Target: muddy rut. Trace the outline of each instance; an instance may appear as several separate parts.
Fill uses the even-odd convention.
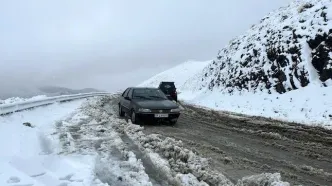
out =
[[[177,124],[173,127],[165,125],[144,125],[146,134],[156,133],[164,136],[182,140],[187,147],[194,150],[203,156],[210,158],[215,169],[222,172],[234,182],[242,177],[267,172],[273,173],[277,172],[281,173],[284,181],[288,181],[293,185],[332,185],[332,131],[316,127],[310,127],[298,124],[280,122],[262,118],[254,117],[238,116],[225,113],[207,110],[181,103],[184,108]]]

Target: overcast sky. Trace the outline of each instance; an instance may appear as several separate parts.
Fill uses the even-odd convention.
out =
[[[0,0],[0,83],[1,89],[10,89],[21,86],[54,85],[66,86],[72,88],[82,88],[89,87],[112,91],[137,84],[154,74],[187,60],[208,60],[214,58],[219,50],[232,38],[245,32],[251,25],[256,23],[269,12],[287,4],[291,0],[140,0],[28,0]]]

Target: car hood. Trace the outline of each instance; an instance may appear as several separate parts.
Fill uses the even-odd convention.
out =
[[[135,101],[137,105],[143,108],[152,109],[171,109],[178,108],[177,104],[172,101],[168,100],[138,100],[140,101]]]

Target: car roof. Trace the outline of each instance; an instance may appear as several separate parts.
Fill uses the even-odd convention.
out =
[[[163,82],[159,82],[162,83],[175,83],[172,81],[161,81]]]

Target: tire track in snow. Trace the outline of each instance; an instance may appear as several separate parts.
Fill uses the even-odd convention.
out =
[[[127,145],[130,150],[134,152],[137,158],[142,160],[143,166],[145,167],[145,171],[149,176],[153,185],[156,186],[165,186],[169,184],[169,182],[167,182],[167,177],[166,177],[157,168],[151,160],[139,150],[139,147],[135,144],[133,142],[126,134],[121,137],[121,138]]]

